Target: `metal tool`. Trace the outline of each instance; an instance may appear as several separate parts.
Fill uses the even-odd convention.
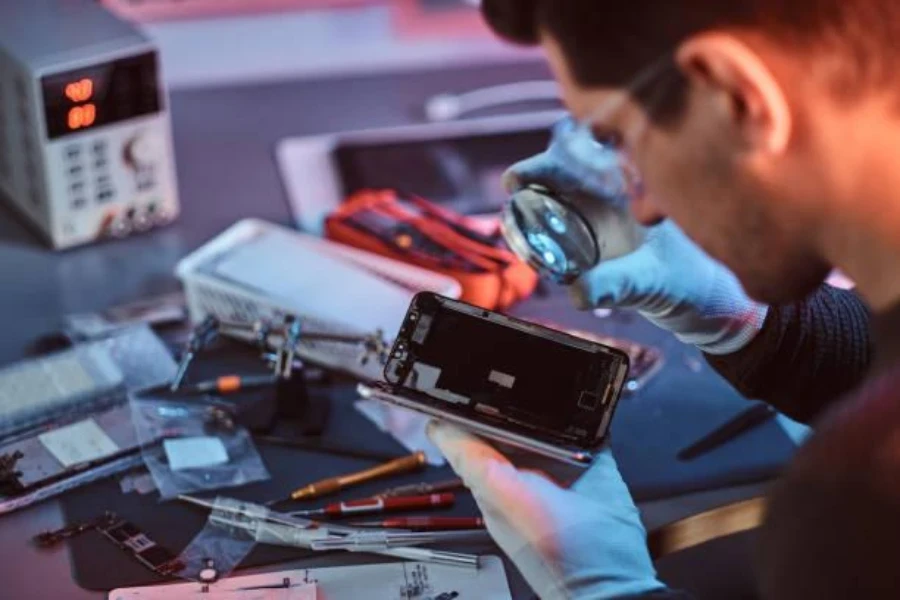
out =
[[[364,548],[374,549],[391,548],[398,546],[414,546],[449,543],[468,543],[490,541],[489,533],[482,529],[477,530],[465,530],[422,532],[378,530],[357,530],[357,533],[313,540],[310,547],[314,550],[342,550],[355,549],[360,550]]]
[[[178,495],[178,500],[212,511],[229,512],[244,518],[252,520],[265,520],[274,523],[282,524],[304,529],[317,529],[323,527],[319,522],[272,510],[266,506],[250,502],[219,498],[217,503],[187,495]],[[335,533],[351,534],[360,532],[360,529],[334,524],[328,524],[328,531]]]
[[[367,548],[356,549],[346,548],[352,552],[358,551],[374,553],[415,561],[419,561],[450,566],[477,569],[479,565],[479,559],[478,555],[445,551],[441,551],[415,547],[404,547],[375,550]]]
[[[292,373],[297,344],[300,342],[301,333],[302,329],[300,320],[292,315],[287,315],[284,321],[284,335],[282,345],[278,351],[275,366],[276,375],[284,379],[290,379]]]
[[[767,422],[779,414],[770,404],[758,403],[746,409],[722,425],[681,450],[677,456],[679,460],[686,461],[691,460],[707,453],[733,440],[743,434]]]
[[[341,540],[343,535],[354,537],[367,533],[359,529],[320,523],[273,511],[259,504],[219,498],[215,503],[189,496],[179,496],[178,499],[211,510],[210,522],[223,528],[248,532],[260,543],[315,549],[316,543]],[[478,568],[478,557],[473,555],[432,550],[414,547],[406,547],[400,543],[392,543],[391,547],[351,542],[343,550],[365,552],[388,556],[455,566]]]
[[[277,383],[277,377],[273,375],[226,375],[214,379],[183,387],[178,390],[179,394],[197,395],[214,393],[224,395],[255,389],[273,386]]]
[[[188,369],[195,356],[212,342],[217,335],[219,323],[217,318],[213,315],[209,315],[193,330],[184,352],[179,362],[178,369],[170,387],[171,391],[178,391],[186,375]]]
[[[402,496],[410,496],[430,494],[460,490],[465,489],[465,485],[461,479],[457,478],[448,480],[436,482],[425,482],[388,488],[374,495],[375,498],[386,498]]]
[[[278,374],[284,373],[288,353],[292,350],[296,356],[297,344],[313,342],[327,342],[341,344],[362,346],[364,352],[360,357],[361,364],[365,364],[373,357],[383,364],[386,360],[391,347],[385,339],[383,330],[377,328],[372,334],[360,335],[314,331],[302,328],[300,320],[290,316],[282,327],[275,327],[263,320],[246,323],[230,321],[220,323],[219,331],[223,335],[243,342],[252,341],[256,346],[265,351],[264,358],[273,363],[273,369]],[[291,364],[293,370],[303,364],[293,358]],[[294,337],[296,341],[293,345],[285,338]]]
[[[352,534],[339,538],[330,538],[312,542],[313,549],[319,550],[332,549],[340,549],[346,545],[352,545],[369,544],[391,546],[398,545],[413,546],[439,544],[461,543],[466,544],[491,542],[492,538],[485,529],[476,529],[474,530],[458,530],[423,532],[417,532],[398,530],[359,530],[365,533]],[[374,535],[381,536],[377,538],[369,537]],[[362,536],[366,536],[364,540]]]
[[[478,529],[486,527],[481,517],[425,517],[403,517],[391,518],[379,521],[351,522],[351,525],[362,527],[371,527],[397,529],[407,529],[415,531],[437,531]]]
[[[413,454],[402,458],[396,459],[368,469],[354,473],[334,477],[309,484],[298,489],[290,494],[290,500],[302,500],[315,498],[337,492],[348,487],[383,477],[419,470],[426,465],[426,458],[424,452],[418,451]]]
[[[321,516],[336,517],[348,515],[377,514],[387,512],[409,510],[420,510],[424,509],[448,507],[453,505],[456,497],[451,493],[389,498],[387,499],[373,498],[330,504],[323,508],[291,512],[287,514],[298,516]]]
[[[269,352],[263,354],[261,358],[274,372],[276,364],[278,360],[278,354],[274,352]],[[292,369],[299,370],[304,368],[304,364],[301,360],[295,359],[292,364]]]

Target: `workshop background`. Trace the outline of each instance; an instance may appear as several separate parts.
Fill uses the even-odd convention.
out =
[[[449,481],[454,476],[423,437],[424,419],[360,398],[356,383],[379,378],[384,340],[389,344],[415,291],[435,291],[618,346],[630,354],[634,368],[612,424],[612,448],[649,529],[761,494],[804,438],[805,429],[738,396],[692,349],[626,311],[577,312],[559,286],[547,281],[525,283],[522,293],[507,294],[511,273],[491,271],[485,281],[440,267],[421,248],[407,202],[413,196],[450,213],[430,212],[428,218],[466,228],[494,252],[498,214],[507,201],[499,181],[504,168],[545,148],[551,126],[564,114],[540,52],[502,44],[483,25],[473,0],[6,0],[0,10],[0,266],[3,335],[0,339],[0,421],[22,425],[0,433],[0,565],[6,598],[104,598],[109,590],[162,583],[182,549],[214,530],[205,510],[172,499],[181,492],[212,500],[218,495],[259,503],[279,499],[302,486],[426,451],[417,467],[347,489],[328,501],[366,498],[389,487]],[[749,530],[668,555],[657,563],[663,580],[700,598],[755,598],[751,573],[753,531]],[[370,598],[440,597],[395,588],[396,572],[375,569],[328,576],[325,568],[384,563],[385,557],[236,542],[214,567],[217,577],[239,566],[263,568],[246,573],[314,570],[325,588],[336,578],[358,578]],[[534,597],[506,559],[489,572],[498,599]],[[163,420],[170,381],[183,376],[183,385],[222,397],[207,405],[185,403]],[[679,451],[735,420],[751,425],[694,460],[678,459]],[[114,541],[123,522],[167,550],[160,563]],[[420,510],[416,515],[477,517],[477,509],[465,490],[453,488],[457,504],[449,511]],[[452,551],[501,556],[489,541],[474,539]],[[34,536],[83,523],[83,530],[36,540]],[[115,364],[116,377],[96,365],[99,351]],[[149,447],[166,437],[166,461]],[[364,235],[346,224],[371,217]],[[216,334],[197,330],[213,315]],[[324,502],[290,505],[294,509],[322,507]],[[206,477],[184,476],[199,467]]]

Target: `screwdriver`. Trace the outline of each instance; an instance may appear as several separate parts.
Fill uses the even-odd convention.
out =
[[[183,387],[178,390],[181,394],[193,395],[198,394],[216,393],[222,395],[234,393],[244,390],[254,389],[271,386],[276,384],[278,380],[277,376],[269,374],[270,375],[229,375]]]
[[[432,494],[457,490],[466,488],[462,480],[458,478],[436,482],[424,482],[388,488],[374,495],[375,498],[381,498],[403,496]]]
[[[472,529],[480,529],[485,527],[483,519],[479,517],[400,517],[387,519],[381,521],[351,522],[350,525],[360,527],[371,527],[397,529],[407,529],[417,531],[467,530]]]
[[[448,507],[453,505],[456,497],[450,493],[437,494],[389,498],[385,499],[373,498],[330,504],[323,508],[298,511],[288,513],[293,516],[322,516],[335,517],[353,514],[374,514],[386,512],[406,510],[415,510]]]
[[[302,500],[311,499],[337,492],[350,486],[370,481],[378,478],[405,473],[421,469],[426,465],[426,458],[424,452],[418,451],[413,454],[401,458],[395,459],[368,469],[354,473],[330,478],[309,484],[292,492],[289,496],[291,500]]]

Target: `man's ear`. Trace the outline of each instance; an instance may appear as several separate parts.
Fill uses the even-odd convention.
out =
[[[680,45],[676,52],[675,60],[683,74],[692,85],[698,85],[714,96],[713,103],[715,110],[721,111],[716,117],[726,120],[750,149],[779,153],[785,150],[790,140],[792,121],[789,105],[781,85],[757,53],[735,37],[720,33],[710,33],[692,37]]]

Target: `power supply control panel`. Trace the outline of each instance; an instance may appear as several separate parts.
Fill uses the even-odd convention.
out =
[[[166,91],[161,78],[158,51],[141,32],[107,12],[99,3],[75,0],[31,0],[27,2],[2,3],[0,10],[0,196],[15,207],[56,248],[64,248],[112,237],[122,237],[171,222],[178,214],[177,186]]]

